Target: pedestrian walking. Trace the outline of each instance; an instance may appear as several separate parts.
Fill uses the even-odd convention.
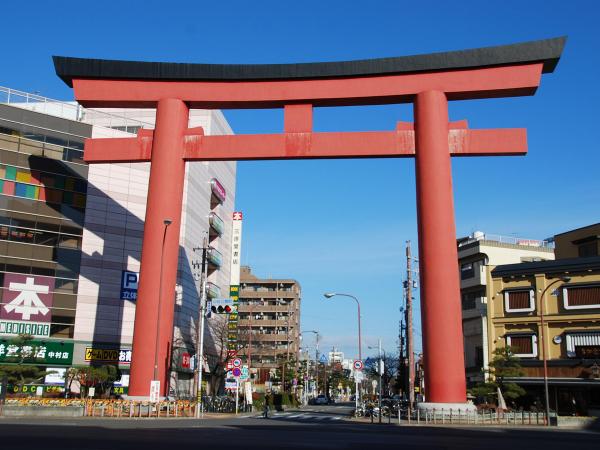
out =
[[[270,394],[268,393],[265,394],[264,403],[264,407],[263,416],[266,420],[268,418],[269,408],[269,406]]]

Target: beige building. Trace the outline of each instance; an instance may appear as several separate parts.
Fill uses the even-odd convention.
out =
[[[277,369],[281,369],[286,362],[294,362],[298,361],[300,343],[299,338],[301,295],[301,288],[299,283],[292,279],[260,279],[253,274],[249,266],[242,266],[240,277],[240,293],[238,311],[239,349],[238,354],[243,357],[259,383],[275,378]]]
[[[510,346],[520,359],[525,375],[515,381],[527,390],[527,397],[521,400],[525,404],[544,404],[543,382],[544,378],[543,359],[547,360],[550,407],[560,414],[600,414],[600,256],[590,254],[591,243],[595,243],[597,249],[600,224],[556,235],[556,256],[562,256],[554,261],[540,261],[517,264],[499,265],[488,272],[488,359],[496,348]]]
[[[489,267],[497,265],[554,259],[553,244],[548,241],[525,239],[476,232],[468,237],[457,239],[460,275],[463,329],[467,383],[470,387],[484,380],[485,371],[488,365],[487,307],[488,299],[488,283],[487,279]]]

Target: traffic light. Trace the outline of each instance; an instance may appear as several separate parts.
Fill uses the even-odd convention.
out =
[[[214,313],[219,314],[230,314],[235,312],[234,304],[232,299],[212,299],[211,311]]]

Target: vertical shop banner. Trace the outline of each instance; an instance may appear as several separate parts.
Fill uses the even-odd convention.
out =
[[[0,308],[0,334],[30,334],[36,336],[49,336],[52,315],[51,310],[53,303],[53,293],[55,285],[55,278],[34,275],[6,273],[4,277],[3,293]]]
[[[228,350],[237,350],[238,324],[238,309],[240,281],[241,253],[242,231],[242,223],[243,215],[241,211],[233,212],[232,220],[232,242],[230,280],[230,297],[233,301],[234,305],[234,313],[229,315],[228,330]]]

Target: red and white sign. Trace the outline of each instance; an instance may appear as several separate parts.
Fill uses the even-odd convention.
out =
[[[2,302],[0,309],[0,319],[6,319],[26,321],[45,322],[51,322],[51,309],[53,302],[53,294],[55,283],[54,278],[32,275],[8,273],[4,275],[4,286]]]
[[[235,211],[237,212],[233,212],[233,217],[232,215],[233,220],[242,220],[243,218],[243,213],[239,211]]]
[[[242,360],[239,358],[234,358],[232,361],[233,367],[236,368],[241,368],[242,364]]]
[[[363,367],[364,369],[364,364],[362,360],[354,360],[353,365],[354,370],[358,371],[362,371]]]
[[[182,355],[181,364],[182,368],[189,369],[191,368],[191,355],[188,353],[182,353]]]

